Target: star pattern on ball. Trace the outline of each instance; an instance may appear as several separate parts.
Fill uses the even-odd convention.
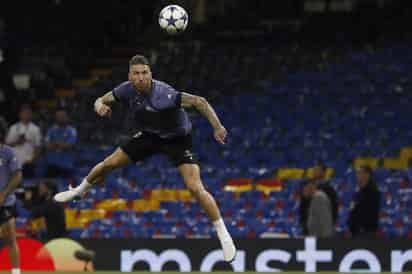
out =
[[[174,25],[177,20],[171,17],[172,18],[166,19],[168,23],[168,25]]]

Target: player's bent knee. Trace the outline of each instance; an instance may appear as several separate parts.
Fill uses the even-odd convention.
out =
[[[117,161],[110,159],[106,159],[102,162],[102,166],[105,171],[110,171],[115,169],[119,167],[120,165]]]
[[[103,162],[101,162],[103,170],[107,172],[107,171],[111,171],[117,168],[123,167],[125,165],[131,162],[129,158],[123,151],[119,150],[114,153],[106,158]]]
[[[190,192],[191,192],[193,196],[198,197],[200,197],[202,195],[207,193],[207,192],[204,187],[198,184],[192,185],[191,186],[190,183],[188,188]]]

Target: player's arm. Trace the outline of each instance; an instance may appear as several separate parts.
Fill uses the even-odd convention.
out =
[[[103,117],[106,116],[110,116],[111,114],[111,107],[110,107],[115,101],[116,103],[116,99],[114,96],[112,91],[111,91],[109,92],[108,92],[104,95],[96,99],[95,103],[94,104],[94,108],[97,114]]]
[[[202,115],[206,117],[212,126],[214,130],[214,138],[220,143],[224,145],[227,132],[213,108],[205,98],[198,96],[186,93],[182,93],[181,98],[181,107],[188,108],[193,107],[197,109]]]
[[[22,179],[22,171],[20,170],[18,170],[14,172],[5,188],[1,191],[0,192],[0,206],[3,204],[6,199],[18,186],[21,183]]]

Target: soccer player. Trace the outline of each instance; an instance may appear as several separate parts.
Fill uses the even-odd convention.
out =
[[[187,187],[203,208],[214,225],[222,247],[225,261],[231,262],[235,258],[236,249],[232,239],[227,230],[214,199],[204,187],[200,177],[200,169],[192,149],[191,122],[184,108],[194,107],[207,118],[214,130],[214,137],[219,144],[224,144],[227,132],[212,107],[204,98],[186,93],[177,91],[166,83],[153,79],[148,60],[143,55],[135,55],[129,62],[129,68],[128,81],[121,84],[95,101],[94,108],[98,115],[105,117],[111,116],[111,105],[116,102],[120,102],[127,107],[133,117],[134,125],[137,131],[126,144],[118,148],[108,157],[96,165],[77,187],[68,190],[55,195],[55,200],[59,202],[67,202],[87,192],[96,182],[101,180],[107,173],[113,170],[144,159],[155,154],[166,154],[180,172]]]
[[[20,274],[19,252],[16,240],[16,227],[15,223],[16,211],[15,206],[16,198],[14,194],[14,191],[20,183],[22,179],[22,174],[21,167],[12,148],[4,144],[5,131],[0,128],[0,236],[4,243],[9,249],[9,255],[12,267],[12,274]]]

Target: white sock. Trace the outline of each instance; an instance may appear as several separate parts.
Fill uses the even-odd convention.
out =
[[[79,185],[73,189],[76,193],[80,195],[85,193],[91,188],[92,188],[93,185],[88,182],[86,178],[84,178],[80,184],[81,185]]]
[[[213,222],[213,226],[214,225],[219,239],[221,240],[229,238],[231,238],[231,237],[226,227],[222,218],[219,219]]]
[[[18,268],[13,268],[11,272],[13,274],[21,274],[20,269]]]

